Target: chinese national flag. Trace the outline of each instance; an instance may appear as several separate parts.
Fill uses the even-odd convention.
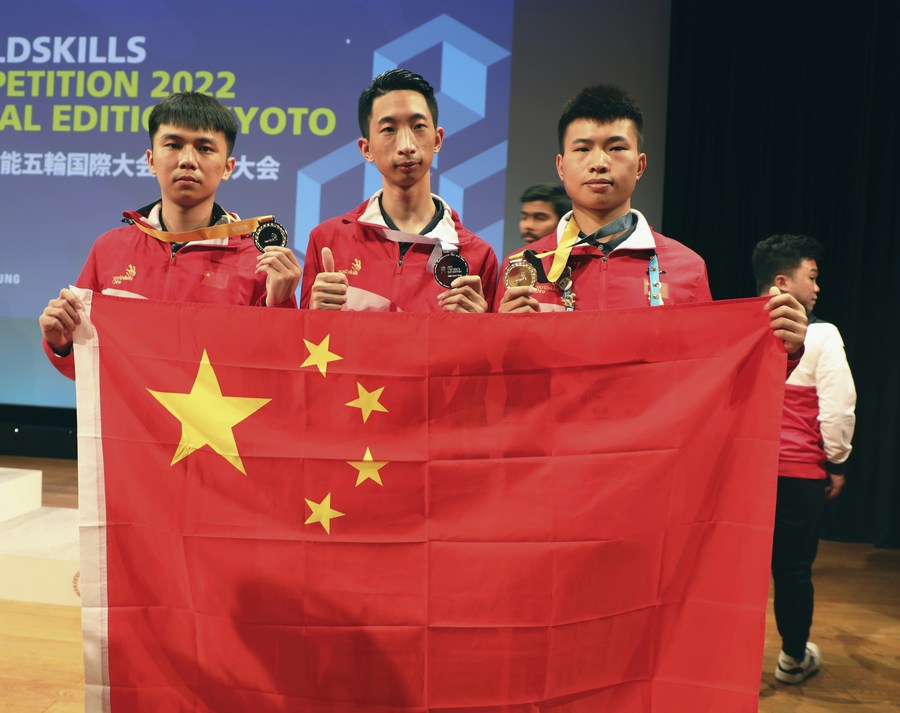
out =
[[[441,315],[332,313],[138,301],[87,294],[88,313],[76,345],[87,710],[117,713],[204,712],[420,713],[425,711],[598,713],[756,713],[761,667],[785,361],[760,300],[622,311],[535,315]]]

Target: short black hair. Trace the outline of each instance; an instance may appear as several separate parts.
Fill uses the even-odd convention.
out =
[[[536,184],[525,189],[520,197],[520,202],[523,203],[533,201],[542,201],[551,203],[554,207],[555,212],[558,218],[560,218],[572,209],[572,203],[563,186],[559,184],[545,183],[540,184]]]
[[[807,259],[819,262],[824,252],[824,247],[819,241],[806,235],[774,234],[756,244],[752,256],[752,264],[758,292],[773,284],[777,275],[791,274]]]
[[[558,138],[560,154],[564,153],[564,139],[567,128],[575,120],[586,119],[605,124],[622,119],[630,120],[634,125],[637,135],[639,152],[643,145],[643,118],[640,108],[634,99],[624,91],[612,85],[595,85],[583,89],[566,103],[558,123]]]
[[[432,115],[434,127],[438,127],[438,107],[433,87],[420,75],[404,69],[396,68],[382,73],[373,79],[370,85],[363,90],[358,101],[358,120],[362,137],[369,139],[369,124],[371,120],[372,108],[375,99],[392,91],[403,90],[415,91],[423,96]]]
[[[154,107],[149,116],[148,125],[151,147],[160,126],[166,124],[196,131],[222,132],[225,136],[228,149],[228,156],[232,155],[239,126],[234,114],[214,97],[197,92],[173,93]]]

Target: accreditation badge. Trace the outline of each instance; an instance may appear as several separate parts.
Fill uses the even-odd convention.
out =
[[[288,240],[288,236],[285,228],[274,220],[270,220],[260,224],[252,233],[254,244],[260,252],[264,251],[266,247],[273,246],[286,247]]]
[[[464,258],[456,252],[448,252],[443,254],[435,263],[433,269],[436,282],[441,286],[449,289],[455,279],[469,274],[469,268],[468,264]]]
[[[573,283],[571,276],[571,267],[567,266],[565,270],[556,283],[557,288],[563,293],[572,291]]]

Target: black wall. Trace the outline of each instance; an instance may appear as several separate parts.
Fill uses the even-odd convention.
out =
[[[890,0],[831,2],[759,2],[749,3],[673,0],[663,231],[687,243],[707,259],[714,298],[750,296],[755,291],[748,258],[756,241],[776,232],[809,233],[823,242],[828,252],[821,266],[822,292],[815,312],[841,329],[858,390],[857,429],[845,492],[828,508],[825,535],[839,539],[871,541],[878,545],[900,546],[900,343],[898,336],[896,267],[900,256],[900,3]]]

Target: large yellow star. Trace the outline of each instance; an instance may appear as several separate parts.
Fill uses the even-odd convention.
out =
[[[204,350],[196,377],[190,393],[159,392],[147,389],[182,425],[181,439],[170,465],[173,465],[193,452],[207,445],[224,458],[242,473],[246,475],[233,434],[233,427],[255,412],[272,399],[223,396],[216,375]]]
[[[331,493],[329,492],[320,504],[308,499],[304,499],[312,512],[304,524],[320,523],[328,534],[330,534],[330,521],[335,518],[344,516],[344,513],[332,509],[330,503]]]
[[[329,345],[330,335],[328,335],[317,345],[305,339],[303,341],[310,354],[300,367],[316,366],[324,377],[327,371],[327,363],[343,359],[343,357],[329,351]]]
[[[359,471],[356,486],[358,486],[367,479],[371,479],[380,485],[384,486],[379,473],[380,469],[389,462],[374,461],[368,446],[362,461],[346,462]]]
[[[367,422],[369,416],[374,411],[387,413],[389,410],[380,404],[379,399],[385,387],[381,387],[371,392],[368,391],[357,381],[358,394],[358,398],[344,405],[361,409],[362,416],[364,423]]]

